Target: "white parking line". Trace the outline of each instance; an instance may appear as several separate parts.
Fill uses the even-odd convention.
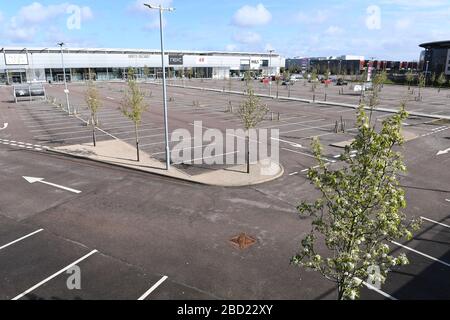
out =
[[[394,241],[391,241],[392,243],[405,249],[415,253],[422,256],[439,263],[444,265],[448,267],[450,267],[450,263],[445,262],[429,255],[406,246]]]
[[[144,300],[154,291],[165,281],[169,278],[166,276],[164,276],[156,283],[147,291],[140,297],[139,296],[138,301],[142,301]]]
[[[425,220],[432,223],[440,225],[447,228],[450,228],[450,226],[436,221],[429,219],[425,217],[421,217],[422,220]]]
[[[94,250],[89,253],[81,258],[74,262],[57,272],[45,279],[35,285],[17,296],[12,299],[13,300],[18,300],[20,299],[29,293],[33,291],[44,284],[49,281],[68,270],[69,269],[78,264],[92,255],[98,252],[97,250]]]
[[[71,118],[62,122],[54,123],[46,123],[38,125],[27,125],[26,123],[27,128],[33,129],[34,128],[48,127],[53,126],[63,125],[76,124],[77,122],[72,121],[75,120]]]
[[[13,241],[0,247],[0,250],[2,250],[10,246],[28,238],[34,235],[43,231],[45,229],[41,229],[37,230],[16,240]]]
[[[310,123],[319,122],[325,121],[327,119],[318,119],[316,120],[312,120],[300,122],[294,123],[288,123],[280,125],[276,125],[264,127],[261,127],[261,129],[265,129],[278,128],[286,126],[290,126],[299,125]]]
[[[298,130],[293,130],[282,132],[279,134],[284,134],[296,132],[302,131],[306,131],[310,130],[319,129],[330,127],[336,126],[334,125],[336,124],[332,124],[328,125],[312,127],[308,126],[307,128],[297,129]]]
[[[164,133],[160,134],[152,135],[138,137],[141,139],[148,138],[163,136],[166,134]],[[132,138],[121,139],[119,140],[128,141],[133,140],[136,138],[134,137],[130,137]],[[121,135],[121,133],[117,133],[116,135]]]
[[[74,134],[82,133],[86,133],[90,132],[89,128],[86,128],[85,126],[84,130],[79,131],[75,131],[63,132],[53,133],[42,135],[38,135],[33,137],[37,139],[52,137],[57,136],[71,135]],[[50,132],[53,129],[49,129]]]
[[[289,149],[285,148],[282,148],[282,150],[288,151],[294,153],[300,154],[311,158],[315,159],[317,158],[313,155],[302,152]],[[323,158],[321,159],[327,162],[333,163],[337,161],[326,159],[328,158]]]
[[[387,298],[391,300],[399,300],[397,299],[385,292],[379,289],[364,281],[360,280],[360,279],[355,277],[355,278],[357,281],[361,281],[361,283],[365,285],[369,290],[372,290]]]
[[[34,130],[30,130],[30,132],[35,133],[43,132],[51,130],[53,131],[60,130],[64,130],[80,128],[84,128],[86,127],[80,124],[80,126],[63,127],[55,128],[50,127],[50,128]]]

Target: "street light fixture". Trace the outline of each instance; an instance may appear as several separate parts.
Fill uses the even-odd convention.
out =
[[[163,77],[163,95],[164,115],[165,137],[166,161],[166,169],[169,170],[171,165],[170,149],[169,144],[169,139],[168,118],[167,93],[166,83],[165,64],[164,58],[165,54],[164,49],[164,42],[163,19],[163,11],[167,11],[171,12],[175,11],[175,8],[165,8],[161,5],[158,6],[149,4],[143,4],[150,9],[159,10],[160,24],[161,51],[162,68],[163,72],[162,71]]]
[[[64,91],[66,96],[66,100],[67,110],[69,115],[71,114],[70,109],[69,92],[67,84],[66,74],[64,61],[63,46],[65,45],[64,42],[63,42],[56,44],[59,46],[60,46],[61,57],[63,72],[64,81],[65,89]]]
[[[269,83],[269,95],[271,98],[272,94],[272,55],[275,50],[271,49],[273,50],[268,50],[269,54],[269,78],[270,76]]]

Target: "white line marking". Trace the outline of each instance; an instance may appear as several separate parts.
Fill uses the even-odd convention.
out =
[[[326,119],[319,119],[315,120],[312,120],[300,122],[294,123],[288,123],[280,125],[276,125],[265,127],[261,127],[261,129],[279,128],[282,127],[287,126],[291,126],[299,125],[301,126],[302,124],[318,122],[326,121]]]
[[[286,140],[274,138],[272,136],[271,140],[273,140],[283,142],[290,145],[290,146],[298,148],[305,149],[302,145],[297,143]]]
[[[19,295],[13,298],[12,300],[18,300],[20,299],[29,293],[33,291],[44,284],[49,281],[68,270],[69,269],[78,264],[82,261],[86,259],[90,256],[98,252],[97,250],[94,250],[89,253],[81,258],[74,262],[57,272],[40,282],[35,285]]]
[[[162,283],[168,279],[168,277],[166,276],[164,276],[156,283],[146,292],[140,297],[139,296],[138,301],[142,301],[146,299],[149,295],[159,287]]]
[[[28,238],[34,235],[43,231],[45,229],[40,229],[38,230],[33,232],[20,238],[9,243],[0,247],[0,250],[2,250],[12,245]]]
[[[39,178],[31,177],[24,176],[23,178],[28,182],[31,184],[33,184],[37,182],[40,183],[55,187],[60,189],[68,191],[73,193],[80,194],[82,191],[66,187],[52,183],[44,181],[44,179],[43,178]]]
[[[0,128],[0,130],[3,130],[7,128],[8,127],[8,123],[4,123],[2,128]]]
[[[288,151],[294,153],[300,154],[311,158],[315,159],[317,158],[313,155],[302,152],[297,151],[285,148],[282,148],[282,150]],[[330,162],[332,161],[326,158],[322,158],[322,160],[329,162]]]
[[[391,300],[399,300],[397,299],[385,292],[379,289],[364,281],[360,280],[360,279],[355,277],[355,278],[357,281],[361,281],[369,290],[372,290],[387,298]]]
[[[422,220],[425,220],[435,224],[437,224],[447,228],[450,228],[450,226],[436,221],[430,219],[425,217],[421,217]]]
[[[298,172],[294,172],[288,175],[291,176],[297,175],[300,173]]]
[[[313,127],[309,126],[305,128],[293,130],[288,131],[280,132],[280,134],[284,134],[296,132],[303,131],[307,131],[317,129],[321,129],[329,127],[332,127],[336,125],[334,124],[329,124],[331,125],[326,125]]]
[[[401,244],[394,241],[391,241],[392,243],[405,249],[413,252],[417,254],[422,256],[439,263],[444,265],[448,267],[450,267],[450,264],[426,254],[411,248]]]

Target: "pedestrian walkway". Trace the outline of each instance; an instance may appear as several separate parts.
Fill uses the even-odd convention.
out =
[[[215,170],[208,170],[196,175],[191,175],[173,166],[167,171],[164,163],[153,158],[148,154],[141,151],[140,157],[142,161],[136,162],[136,149],[132,146],[120,140],[109,140],[98,142],[96,148],[91,144],[80,144],[46,149],[49,151],[91,160],[150,173],[169,177],[186,181],[207,185],[227,187],[236,187],[254,185],[260,184],[274,180],[280,177],[284,174],[284,169],[280,164],[269,161],[260,161],[251,165],[251,174],[246,174],[246,165],[241,165]]]

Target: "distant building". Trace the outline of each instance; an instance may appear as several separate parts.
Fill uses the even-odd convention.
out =
[[[326,57],[310,58],[309,66],[309,70],[315,69],[318,73],[323,74],[328,71],[332,74],[348,74],[346,75],[355,74],[355,75],[360,74],[364,67],[364,56],[344,55],[337,57]]]
[[[419,46],[425,49],[421,54],[420,59],[420,67],[423,72],[428,72],[428,75],[434,74],[438,75],[442,73],[450,77],[450,40],[448,41],[444,41],[425,43]]]
[[[300,72],[306,72],[309,68],[309,58],[297,57],[294,58],[286,59],[286,69],[290,70],[294,69]]]
[[[255,74],[278,74],[285,63],[285,59],[279,55],[274,53],[203,51],[182,51],[168,50],[165,57],[166,72],[169,77],[178,77],[185,76],[201,78],[226,79],[232,76],[242,76],[244,72],[249,71]],[[80,81],[88,79],[90,74],[95,80],[107,80],[126,79],[128,67],[134,68],[137,77],[153,77],[158,78],[162,76],[161,54],[159,50],[79,48],[64,48],[64,57],[66,72],[66,76],[69,81]],[[8,47],[0,50],[0,83],[19,83],[35,81],[44,82],[48,81],[59,82],[64,79],[60,48],[16,48]]]

